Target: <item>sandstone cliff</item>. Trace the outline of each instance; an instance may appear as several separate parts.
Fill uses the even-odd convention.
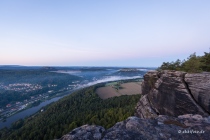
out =
[[[142,84],[142,92],[143,96],[138,103],[136,107],[136,116],[130,117],[124,121],[116,123],[113,127],[107,130],[100,126],[90,125],[85,125],[75,129],[61,138],[61,140],[100,140],[98,139],[107,140],[153,140],[160,140],[158,139],[167,140],[169,139],[174,140],[195,140],[199,139],[208,140],[210,135],[210,115],[209,117],[210,109],[210,73],[205,73],[191,74],[183,72],[177,71],[151,71],[144,75],[144,81]]]
[[[208,116],[210,112],[210,73],[206,73],[190,74],[184,72],[176,71],[165,71],[167,70],[159,72],[157,71],[150,71],[144,75],[144,81],[142,85],[142,92],[143,96],[138,103],[136,109],[136,113],[135,115],[141,118],[154,118],[160,115],[167,115],[176,117],[180,115],[187,114],[199,114],[203,116]]]

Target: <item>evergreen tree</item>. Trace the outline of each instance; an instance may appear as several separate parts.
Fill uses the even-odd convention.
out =
[[[156,70],[172,70],[185,71],[191,73],[195,73],[204,71],[209,72],[210,72],[210,53],[207,53],[205,51],[203,56],[196,56],[196,53],[191,54],[187,59],[182,61],[178,59],[174,62],[163,62],[163,64]]]

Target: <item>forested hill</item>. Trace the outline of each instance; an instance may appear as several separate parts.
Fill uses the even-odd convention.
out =
[[[0,139],[10,140],[19,139],[30,139],[30,140],[34,139],[39,140],[41,139],[46,140],[59,138],[63,135],[75,128],[82,125],[87,124],[93,124],[100,125],[106,128],[112,127],[115,123],[123,120],[130,116],[134,115],[135,106],[140,98],[140,95],[136,95],[124,96],[116,97],[104,100],[100,99],[98,95],[95,92],[96,88],[100,86],[105,86],[101,83],[100,85],[92,86],[78,91],[62,99],[55,103],[50,105],[44,109],[44,111],[39,113],[24,120],[20,120],[14,124],[11,129],[4,129],[0,131]]]
[[[157,69],[160,70],[174,70],[183,71],[191,73],[200,72],[207,71],[205,72],[210,72],[210,53],[204,52],[204,55],[202,56],[197,56],[196,53],[191,54],[187,59],[182,61],[178,59],[174,62],[163,62],[163,64]]]

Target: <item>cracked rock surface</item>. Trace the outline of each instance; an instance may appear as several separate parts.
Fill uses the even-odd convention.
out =
[[[63,136],[60,140],[100,140],[98,139],[105,140],[170,140],[168,139],[175,140],[197,140],[199,139],[208,140],[210,135],[210,118],[205,118],[200,115],[187,114],[187,115],[178,116],[177,118],[164,115],[160,115],[155,119],[142,119],[134,116],[130,117],[124,121],[116,123],[113,127],[105,131],[105,129],[100,126],[86,125],[75,129],[68,134]],[[89,134],[88,131],[92,131]],[[99,137],[95,137],[96,134]]]
[[[185,80],[190,90],[192,95],[198,104],[209,113],[210,113],[210,74],[208,73],[198,73],[196,74],[186,74],[185,76]]]
[[[84,125],[82,126],[77,128],[73,130],[69,133],[65,135],[60,139],[62,140],[100,140],[102,137],[102,133],[106,130],[103,127],[94,125]]]
[[[136,107],[136,113],[135,115],[141,118],[154,118],[158,115],[167,115],[176,117],[180,115],[189,114],[199,114],[203,116],[208,116],[210,111],[210,73],[206,73],[190,74],[184,72],[178,71],[169,71],[165,70],[160,72],[154,71],[149,72],[144,75],[144,81],[142,85],[142,94],[145,96],[141,98]]]

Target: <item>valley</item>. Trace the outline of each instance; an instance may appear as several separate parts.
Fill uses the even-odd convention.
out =
[[[60,97],[59,99],[64,96],[69,94],[78,89],[84,88],[95,84],[100,83],[119,80],[127,80],[131,79],[140,78],[141,79],[146,70],[141,71],[141,67],[135,70],[122,72],[121,68],[113,67],[92,67],[57,67],[53,68],[49,67],[33,67],[9,68],[3,67],[2,70],[0,66],[0,120],[1,128],[5,127],[9,127],[13,122],[17,120],[16,118],[20,118],[22,117],[11,117],[16,114],[19,115],[20,113],[23,118],[36,112],[34,111],[28,111],[34,107],[38,107],[37,111],[45,106],[38,106],[42,103],[44,104],[52,99]],[[22,111],[31,112],[31,114],[25,113],[23,114],[21,113]]]
[[[109,128],[117,122],[121,121],[134,114],[134,108],[139,99],[141,95],[140,94],[134,95],[125,95],[117,97],[110,98],[105,100],[101,99],[96,92],[96,88],[104,87],[108,82],[97,84],[96,85],[80,89],[67,96],[66,96],[54,103],[46,106],[41,109],[44,111],[40,111],[35,114],[30,116],[25,119],[21,119],[12,124],[11,129],[5,128],[0,131],[0,138],[5,139],[52,139],[59,138],[66,133],[75,128],[81,125],[86,124],[96,124],[101,125],[106,128]],[[133,80],[128,80],[126,81],[115,81],[118,82],[130,82]],[[134,78],[133,82],[136,80]]]

